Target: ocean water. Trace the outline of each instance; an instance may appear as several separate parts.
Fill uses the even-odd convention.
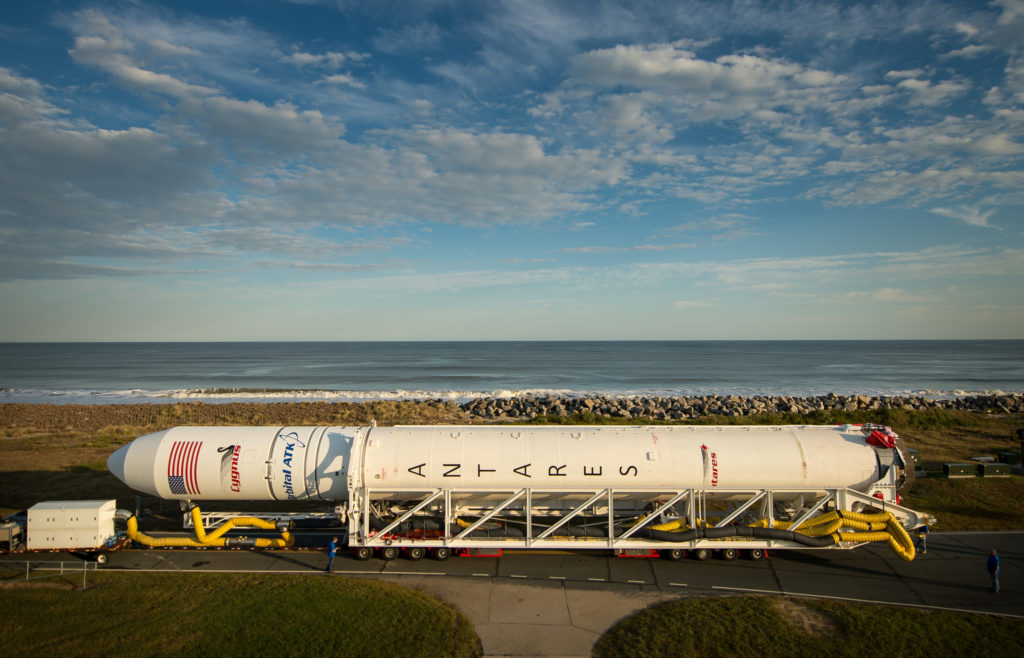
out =
[[[172,402],[183,400],[226,401],[362,400],[381,399],[444,399],[460,401],[478,397],[554,394],[567,395],[821,395],[831,392],[842,394],[955,396],[997,392],[1024,392],[1024,341],[636,341],[536,342],[289,342],[179,343],[0,343],[0,402],[69,403]]]

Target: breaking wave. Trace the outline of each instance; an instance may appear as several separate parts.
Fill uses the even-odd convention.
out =
[[[167,404],[192,401],[208,403],[257,402],[319,402],[417,401],[438,400],[458,404],[481,398],[583,397],[626,398],[642,396],[689,397],[716,395],[736,395],[741,397],[772,396],[812,397],[835,393],[839,395],[900,396],[917,396],[935,399],[942,399],[1024,392],[997,390],[972,391],[962,390],[915,390],[911,391],[847,390],[726,390],[698,389],[676,390],[585,391],[541,388],[478,390],[355,390],[240,388],[195,388],[156,390],[133,389],[115,390],[46,390],[15,388],[0,388],[0,403],[61,404],[117,404],[140,403]]]

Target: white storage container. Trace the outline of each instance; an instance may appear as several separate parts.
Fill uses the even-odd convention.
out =
[[[116,500],[76,500],[74,501],[52,501],[40,502],[28,509],[27,526],[27,550],[56,550],[101,548],[115,534],[114,521],[116,506]]]

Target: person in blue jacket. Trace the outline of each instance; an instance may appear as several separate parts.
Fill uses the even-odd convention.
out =
[[[927,525],[921,525],[917,530],[917,540],[915,548],[918,553],[924,554],[927,552],[926,543],[927,534],[931,531]]]
[[[332,537],[328,544],[327,554],[328,556],[328,562],[324,572],[330,573],[333,562],[335,558],[337,547],[337,537]]]
[[[992,548],[987,561],[987,570],[991,577],[992,583],[992,593],[999,593],[999,581],[1000,561],[996,550]]]

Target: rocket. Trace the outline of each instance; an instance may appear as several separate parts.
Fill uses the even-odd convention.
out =
[[[401,500],[415,497],[407,493],[451,488],[470,494],[527,488],[548,492],[605,488],[625,491],[698,489],[708,493],[773,489],[794,496],[844,487],[891,501],[913,471],[893,433],[869,426],[520,426],[502,425],[377,427],[372,425],[323,427],[178,427],[142,436],[115,451],[108,459],[108,470],[136,491],[166,499],[238,501],[308,500],[342,502],[352,499],[356,490],[366,490],[374,500]]]

